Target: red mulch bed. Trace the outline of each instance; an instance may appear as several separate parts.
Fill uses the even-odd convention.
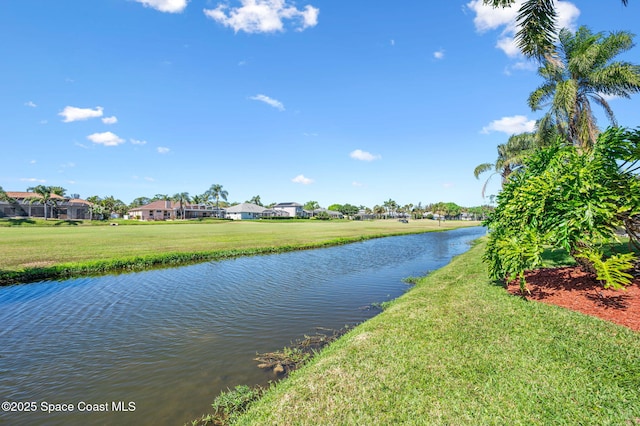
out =
[[[553,304],[594,316],[625,326],[636,331],[640,331],[640,278],[636,278],[633,283],[624,290],[605,290],[593,275],[584,272],[577,267],[562,267],[564,268],[542,269],[526,273],[527,286],[532,294],[526,295],[527,299],[540,301],[544,303]],[[521,295],[518,281],[512,281],[507,288],[510,293]]]

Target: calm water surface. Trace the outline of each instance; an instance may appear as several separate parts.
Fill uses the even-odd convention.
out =
[[[396,298],[408,289],[402,277],[423,275],[448,263],[452,257],[467,250],[469,242],[485,233],[484,228],[465,228],[446,232],[384,238],[332,248],[244,258],[138,273],[37,283],[0,288],[0,401],[36,402],[36,413],[0,412],[0,423],[37,425],[100,424],[158,424],[181,425],[209,411],[211,402],[221,391],[242,384],[264,384],[275,377],[255,367],[254,354],[280,349],[306,334],[314,334],[316,327],[338,328],[366,320],[377,312],[362,307]],[[49,414],[42,412],[43,404],[73,404],[74,412]],[[78,412],[84,403],[95,404],[97,409],[109,409],[105,412]],[[117,406],[131,408],[134,402],[135,411],[114,411]]]

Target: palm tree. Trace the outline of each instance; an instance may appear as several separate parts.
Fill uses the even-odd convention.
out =
[[[47,210],[47,205],[51,205],[52,209],[57,202],[56,198],[53,196],[56,195],[62,197],[66,191],[64,188],[56,186],[37,185],[36,187],[31,187],[27,188],[27,192],[34,192],[34,194],[38,194],[31,197],[27,198],[28,201],[33,202],[39,202],[43,204],[44,208],[44,218],[46,221],[48,217]]]
[[[605,97],[612,96],[630,98],[631,94],[640,92],[640,66],[626,62],[612,61],[616,56],[630,49],[633,45],[633,35],[627,32],[612,33],[606,36],[602,33],[592,34],[588,27],[582,26],[574,34],[565,28],[560,31],[557,52],[557,57],[544,59],[538,73],[546,81],[530,95],[528,102],[534,112],[545,106],[550,105],[549,114],[562,134],[573,144],[582,148],[591,148],[599,133],[591,106],[591,100],[602,107],[612,125],[616,125],[615,117]]]
[[[373,213],[377,215],[378,219],[380,219],[386,212],[385,206],[375,205],[373,208]]]
[[[9,197],[7,193],[3,190],[2,186],[0,186],[0,201],[5,201],[10,202],[15,201],[10,197]]]
[[[219,217],[219,199],[221,198],[225,201],[227,201],[228,191],[221,189],[224,187],[219,184],[212,184],[206,194],[211,198],[215,198],[216,202],[216,217]]]
[[[185,217],[185,204],[191,201],[190,197],[188,192],[184,192],[180,193],[177,193],[173,195],[174,196],[170,198],[174,201],[178,203],[181,217],[184,221]]]
[[[556,25],[557,17],[555,0],[526,0],[520,7],[517,18],[517,24],[520,29],[516,35],[516,42],[523,54],[529,57],[534,57],[541,60],[554,54],[554,43],[556,36]],[[494,8],[501,7],[511,7],[517,0],[483,0],[484,4],[492,5]],[[621,0],[623,5],[627,5],[629,0]]]
[[[477,166],[474,170],[474,176],[479,180],[479,175],[493,169],[494,171],[487,179],[484,184],[482,190],[482,196],[484,199],[487,185],[493,175],[498,174],[501,176],[503,185],[511,173],[518,170],[522,167],[523,161],[526,156],[536,145],[536,135],[533,133],[523,133],[516,135],[512,135],[509,139],[506,144],[499,144],[497,148],[498,152],[498,157],[495,163],[484,163]]]
[[[248,203],[251,203],[259,206],[263,206],[262,205],[261,199],[259,195],[254,195],[249,201],[248,199]]]

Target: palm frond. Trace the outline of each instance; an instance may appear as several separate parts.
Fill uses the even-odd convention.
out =
[[[554,50],[554,43],[556,31],[556,13],[554,0],[526,0],[522,5],[519,11],[517,19],[520,29],[516,34],[517,45],[525,56],[541,59]]]

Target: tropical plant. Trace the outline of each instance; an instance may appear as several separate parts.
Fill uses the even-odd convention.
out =
[[[635,224],[640,216],[640,181],[635,172],[637,163],[640,159],[640,130],[631,131],[612,127],[600,135],[592,150],[584,152],[566,141],[559,141],[553,146],[538,150],[525,160],[524,171],[513,176],[505,185],[498,197],[498,207],[485,223],[490,231],[485,260],[488,264],[490,275],[496,279],[520,277],[524,289],[524,271],[538,266],[543,247],[564,248],[584,270],[605,277],[605,286],[617,288],[625,284],[622,279],[629,259],[606,261],[599,248],[616,237],[617,229]],[[630,234],[634,243],[639,242]]]
[[[221,189],[224,187],[219,184],[213,184],[206,193],[208,197],[216,200],[216,217],[219,217],[220,213],[219,212],[219,202],[220,198],[227,202],[228,191]]]
[[[520,7],[517,18],[517,22],[519,30],[516,34],[516,41],[518,46],[524,55],[541,59],[553,55],[556,36],[556,25],[557,17],[555,0],[525,0]],[[517,0],[483,0],[483,3],[495,7],[511,7]],[[628,0],[621,0],[626,7]]]
[[[320,207],[319,203],[316,201],[309,201],[304,204],[303,209],[306,210],[311,211],[319,209]]]
[[[593,145],[599,132],[592,109],[591,101],[602,107],[611,125],[616,126],[615,116],[607,100],[608,96],[629,98],[631,94],[640,92],[640,66],[625,62],[612,60],[617,56],[633,47],[633,35],[624,31],[605,35],[601,33],[594,34],[586,27],[582,26],[574,33],[564,28],[559,33],[556,56],[544,58],[538,73],[545,81],[529,96],[528,103],[534,112],[549,106],[547,120],[553,121],[562,135],[576,146],[587,149]]]
[[[46,221],[49,216],[47,212],[47,206],[51,206],[50,211],[52,212],[53,208],[57,203],[59,197],[63,197],[66,191],[64,188],[57,186],[52,186],[38,185],[34,187],[27,188],[27,192],[33,192],[35,195],[32,197],[28,197],[26,200],[30,202],[37,202],[43,204],[44,208],[44,217]]]
[[[150,198],[146,197],[142,196],[144,197],[138,197],[133,200],[129,205],[130,208],[135,208],[143,206],[148,204],[152,201]]]
[[[1,185],[0,188],[0,201],[5,201],[10,202],[14,201],[3,189]]]
[[[259,206],[263,206],[260,195],[256,195],[246,202],[251,203]]]
[[[498,152],[498,157],[495,163],[484,163],[477,166],[474,170],[474,175],[478,180],[480,175],[493,169],[493,173],[488,177],[483,186],[481,193],[484,199],[487,186],[491,178],[496,174],[501,176],[503,186],[510,174],[520,169],[526,156],[536,146],[536,138],[534,133],[521,133],[523,134],[512,135],[508,140],[506,144],[499,144],[497,148]]]
[[[177,193],[173,195],[172,200],[178,203],[180,214],[182,219],[184,220],[185,218],[185,205],[191,201],[190,197],[188,192],[180,192],[182,193]]]

